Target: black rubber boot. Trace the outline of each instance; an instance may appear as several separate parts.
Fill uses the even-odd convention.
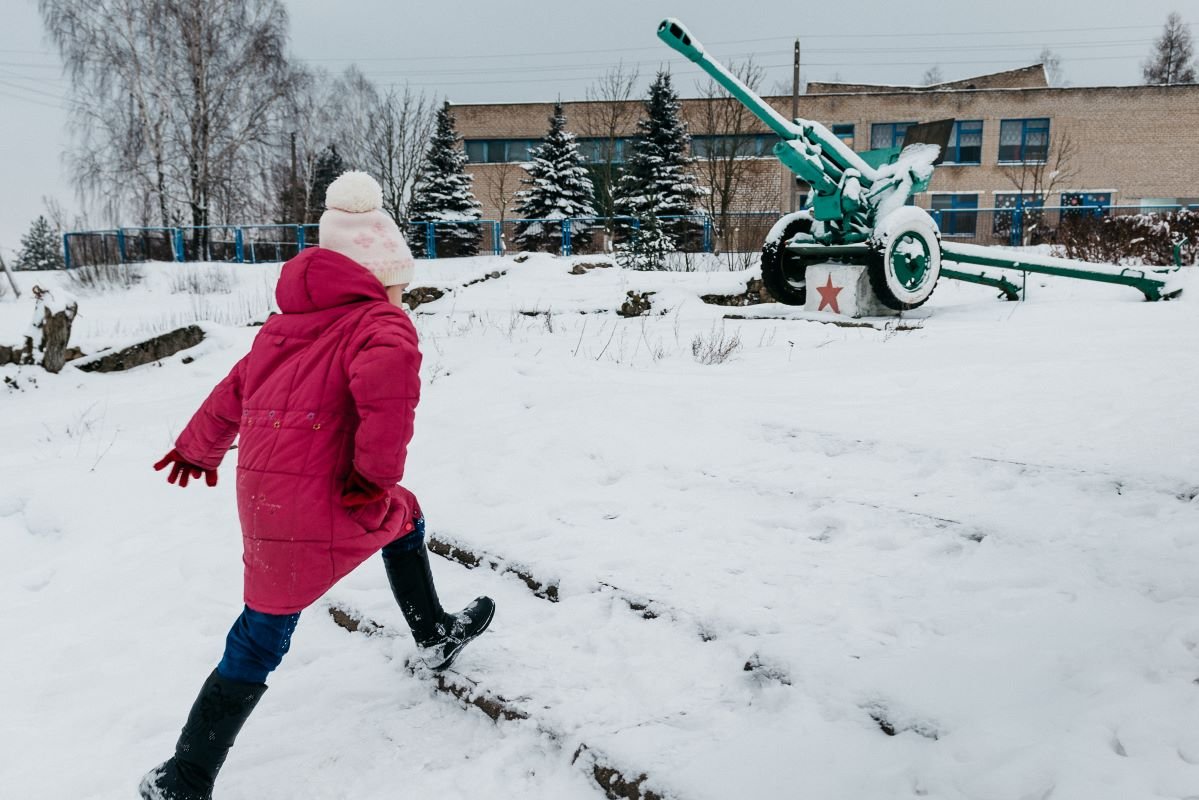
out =
[[[144,800],[211,800],[215,779],[237,735],[268,687],[263,684],[253,684],[227,680],[214,670],[205,682],[194,703],[176,746],[175,755],[146,775],[139,786],[140,797]]]
[[[439,601],[433,581],[427,547],[423,546],[396,553],[385,550],[383,554],[388,579],[394,596],[411,630],[426,665],[434,671],[444,670],[450,666],[464,646],[483,632],[489,625],[494,615],[495,606],[490,597],[479,597],[459,613],[452,615],[445,612]]]

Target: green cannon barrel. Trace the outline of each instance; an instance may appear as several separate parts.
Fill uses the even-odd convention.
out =
[[[699,66],[783,140],[806,143],[810,147],[797,149],[791,145],[775,146],[775,154],[786,166],[809,182],[822,183],[822,179],[813,173],[817,169],[834,185],[840,180],[841,173],[850,168],[858,170],[863,176],[863,183],[869,185],[874,181],[875,171],[828,129],[816,122],[805,120],[789,121],[735,75],[709,56],[702,45],[677,18],[667,18],[660,23],[657,32],[658,38]]]
[[[697,64],[740,102],[748,108],[780,137],[789,140],[801,138],[803,134],[802,130],[784,117],[722,65],[709,58],[701,43],[695,39],[681,22],[674,18],[666,18],[658,27],[657,36],[670,47]]]

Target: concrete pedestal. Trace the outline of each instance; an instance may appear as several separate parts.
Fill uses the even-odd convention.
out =
[[[867,317],[898,317],[900,312],[888,308],[878,301],[872,289],[864,266],[832,263],[810,265],[806,271],[806,281],[807,291],[805,311],[826,311],[854,318]]]

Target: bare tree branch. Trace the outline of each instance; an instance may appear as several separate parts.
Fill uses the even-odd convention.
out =
[[[499,220],[502,224],[505,220],[507,212],[522,184],[522,180],[527,174],[521,164],[513,162],[503,162],[495,165],[488,173],[489,181],[484,188],[485,196],[489,203],[499,210]]]
[[[703,102],[699,106],[698,127],[707,134],[692,139],[698,145],[696,166],[705,189],[703,204],[707,213],[715,222],[719,249],[723,251],[733,246],[733,227],[730,216],[737,204],[737,211],[747,211],[744,198],[748,197],[756,151],[754,134],[760,132],[754,115],[746,106],[733,98],[712,80],[696,85]],[[730,64],[729,69],[752,90],[756,92],[764,77],[766,71],[751,59],[744,62]]]
[[[637,103],[632,102],[640,74],[635,67],[627,67],[622,63],[609,70],[586,90],[586,102],[575,115],[581,136],[598,141],[598,147],[588,152],[590,169],[595,187],[597,214],[608,219],[615,214],[615,188],[621,173],[621,164],[618,149],[618,139],[632,135],[639,117],[640,109]]]
[[[1077,146],[1068,133],[1056,127],[1048,140],[1046,156],[1043,160],[1025,160],[1020,163],[1002,166],[1001,172],[1017,191],[1022,199],[1030,198],[1039,204],[1046,204],[1053,193],[1070,186],[1078,174],[1077,159]],[[1040,222],[1040,213],[1035,206],[1026,213],[1029,221],[1023,227],[1022,243],[1027,245]]]
[[[287,15],[279,0],[39,0],[39,9],[51,38],[60,51],[72,83],[71,124],[76,140],[70,159],[75,186],[85,203],[96,203],[113,222],[126,222],[129,213],[144,224],[178,225],[186,214],[194,226],[231,221],[269,204],[272,182],[270,165],[278,161],[284,148],[280,128],[287,97],[294,92],[297,75],[286,59]]]

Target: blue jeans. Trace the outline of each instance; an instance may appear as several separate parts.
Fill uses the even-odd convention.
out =
[[[244,683],[265,684],[267,676],[278,666],[289,649],[292,635],[300,617],[300,612],[286,615],[278,615],[255,611],[247,606],[234,623],[227,636],[225,652],[217,668],[218,674],[227,679]]]
[[[384,559],[390,554],[397,554],[418,549],[424,546],[425,532],[425,521],[423,517],[418,517],[414,522],[414,529],[407,534],[395,540],[382,548]]]
[[[278,615],[256,611],[246,606],[227,634],[225,652],[217,668],[218,674],[227,679],[245,683],[264,684],[269,674],[278,667],[290,647],[292,635],[298,623],[300,613]],[[384,558],[424,546],[425,523],[422,517],[415,521],[413,531],[382,548]]]

